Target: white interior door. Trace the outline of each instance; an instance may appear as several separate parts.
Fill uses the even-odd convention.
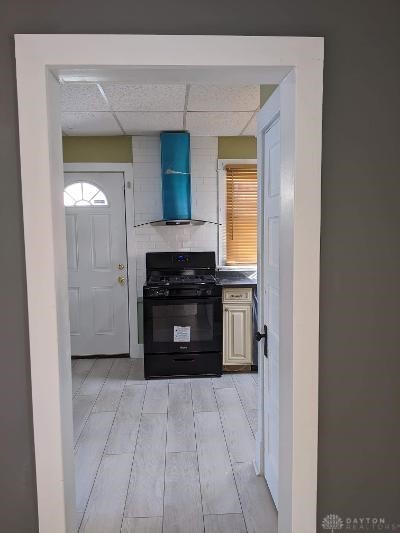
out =
[[[77,173],[65,173],[65,184],[64,201],[66,212],[67,249],[68,261],[68,281],[70,316],[71,348],[72,355],[96,355],[129,354],[129,342],[128,293],[124,182],[122,173],[110,173],[81,172]]]
[[[259,309],[259,331],[264,332],[266,326],[266,337],[259,345],[259,356],[262,360],[260,367],[262,372],[263,402],[263,416],[262,425],[264,433],[261,440],[264,444],[263,454],[264,474],[272,496],[278,509],[279,441],[279,303],[280,299],[279,276],[279,266],[281,162],[280,106],[279,88],[260,111],[258,115],[258,153],[261,202],[260,203],[259,222],[261,239],[259,257],[259,276],[258,287]]]

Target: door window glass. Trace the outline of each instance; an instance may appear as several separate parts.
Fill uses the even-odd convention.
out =
[[[87,207],[108,206],[109,204],[106,195],[98,187],[90,183],[84,182],[76,182],[67,186],[64,190],[64,207]]]

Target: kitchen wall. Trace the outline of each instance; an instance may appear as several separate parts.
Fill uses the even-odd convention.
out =
[[[129,163],[133,161],[131,136],[65,136],[63,139],[63,155],[65,163],[82,162],[100,162],[109,163],[114,162],[125,163]],[[218,137],[218,158],[224,159],[237,158],[256,158],[256,138],[251,136],[227,136],[223,137]]]
[[[135,227],[128,227],[128,254],[132,262],[136,264],[138,309],[138,342],[143,343],[143,324],[142,291],[145,281],[145,256],[148,251],[215,251],[218,261],[218,224],[206,224],[199,226],[165,226],[139,225],[148,222],[162,219],[161,189],[160,140],[158,136],[63,137],[64,162],[133,162]],[[217,222],[217,159],[221,157],[227,158],[254,157],[255,139],[250,137],[191,137],[191,174],[192,196],[192,218],[202,220]]]
[[[132,163],[132,144],[130,136],[63,136],[63,159],[65,163],[81,162],[116,163]]]
[[[323,125],[320,344],[320,382],[318,458],[318,525],[328,512],[353,517],[381,516],[400,524],[400,433],[399,416],[400,394],[400,286],[399,131],[400,101],[399,36],[400,2],[396,0],[336,0],[332,2],[318,0],[251,0],[233,5],[230,0],[193,2],[183,4],[181,0],[138,2],[94,0],[40,0],[2,0],[0,7],[0,158],[1,164],[0,197],[0,257],[1,331],[0,414],[2,432],[0,460],[0,521],[2,530],[14,533],[38,533],[30,377],[30,365],[21,192],[14,48],[12,35],[16,33],[176,34],[325,36]]]
[[[233,159],[238,158],[249,159],[253,159],[257,157],[257,142],[256,137],[248,136],[242,136],[232,137],[226,136],[228,137],[218,137],[218,159]]]

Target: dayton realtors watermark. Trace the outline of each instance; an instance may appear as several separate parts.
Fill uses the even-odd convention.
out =
[[[343,518],[335,514],[331,514],[324,517],[322,521],[322,529],[333,533],[340,530],[376,532],[383,531],[396,531],[400,533],[400,523],[389,523],[385,518],[379,517],[363,517],[351,518],[349,517]]]

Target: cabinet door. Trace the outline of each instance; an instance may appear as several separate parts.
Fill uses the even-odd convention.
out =
[[[235,305],[227,303],[224,307],[224,354],[223,363],[226,365],[251,364],[252,360],[251,354],[252,346],[251,338],[252,336],[252,308],[251,304]]]

